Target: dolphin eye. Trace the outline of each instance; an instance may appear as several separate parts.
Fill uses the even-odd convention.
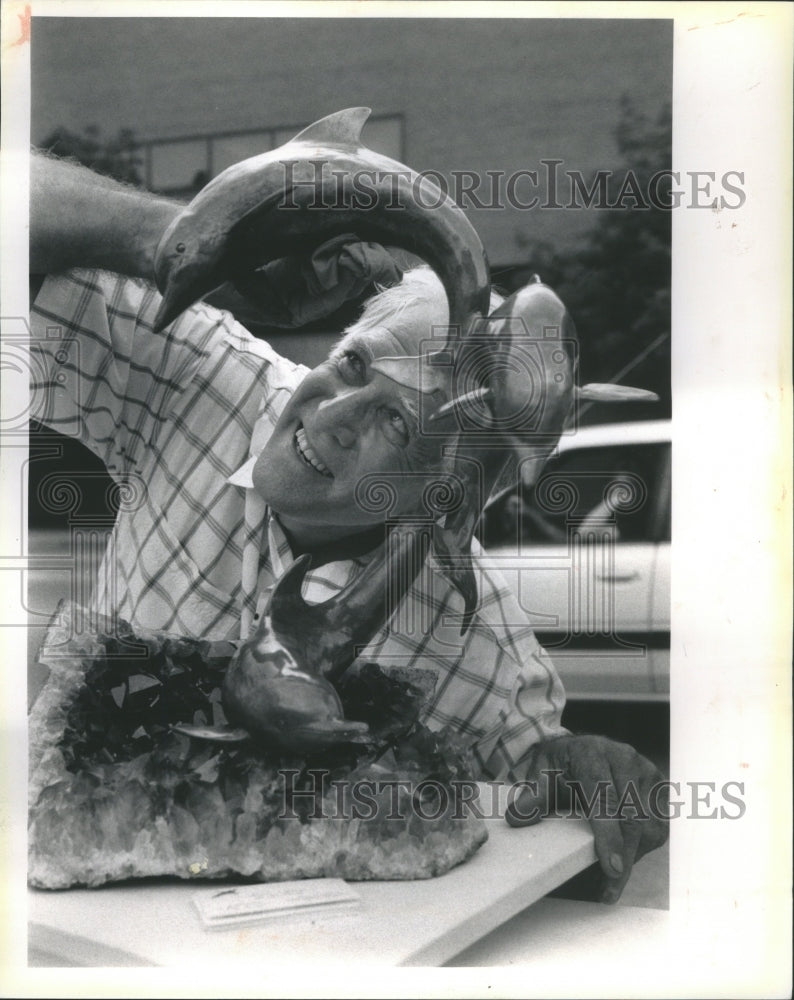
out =
[[[182,242],[178,242],[175,247],[176,252],[180,254],[184,253],[186,250],[186,245]]]

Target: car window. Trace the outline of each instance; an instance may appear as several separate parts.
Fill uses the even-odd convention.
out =
[[[631,542],[659,540],[669,528],[669,444],[623,444],[573,449],[551,459],[535,485],[511,491],[496,499],[485,511],[480,525],[480,537],[486,547],[566,543],[571,530],[608,532],[616,541]]]

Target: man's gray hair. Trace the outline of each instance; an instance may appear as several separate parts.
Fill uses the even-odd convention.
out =
[[[419,305],[426,305],[430,311],[429,322],[435,326],[443,326],[449,323],[449,312],[447,298],[441,281],[429,266],[421,266],[405,272],[401,283],[388,287],[377,286],[378,292],[367,301],[358,320],[345,330],[346,335],[364,333],[378,326],[387,326],[410,308]],[[491,291],[491,310],[498,306],[503,300],[499,294]]]

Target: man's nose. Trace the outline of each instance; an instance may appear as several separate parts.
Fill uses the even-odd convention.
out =
[[[334,437],[343,448],[352,448],[365,422],[368,408],[366,394],[360,387],[343,390],[324,400],[318,406],[317,416],[325,430]]]

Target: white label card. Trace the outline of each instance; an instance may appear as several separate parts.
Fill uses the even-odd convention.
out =
[[[360,901],[360,896],[341,879],[321,878],[241,886],[228,886],[198,893],[192,898],[204,926],[210,928],[218,928],[300,913],[327,913],[357,905]]]

